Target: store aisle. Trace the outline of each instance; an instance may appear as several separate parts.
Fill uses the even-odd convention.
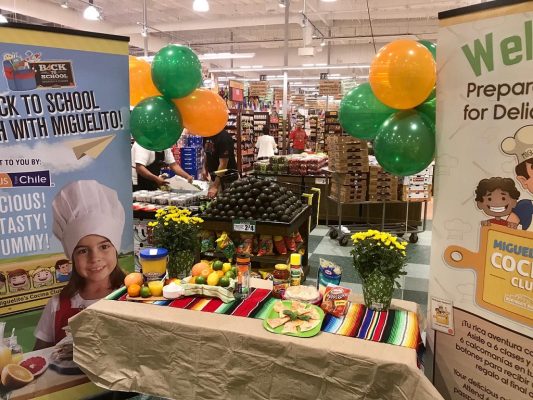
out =
[[[402,287],[395,290],[394,297],[418,303],[421,309],[421,315],[426,315],[427,305],[431,236],[431,221],[427,221],[427,231],[418,234],[419,239],[417,243],[408,245],[408,256],[407,275],[402,278],[401,283]],[[342,285],[350,288],[357,293],[362,293],[361,281],[354,270],[350,253],[351,246],[341,247],[337,241],[331,239],[327,236],[328,228],[324,226],[319,226],[311,232],[309,239],[309,261],[311,269],[307,284],[311,283],[316,284],[316,280],[320,257],[335,263],[343,268]]]

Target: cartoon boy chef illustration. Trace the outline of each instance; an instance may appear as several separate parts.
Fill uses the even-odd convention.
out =
[[[492,178],[482,179],[478,184],[475,191],[476,196],[475,201],[478,208],[488,216],[493,218],[482,222],[482,225],[496,224],[516,228],[516,225],[502,218],[511,214],[515,207],[520,196],[520,192],[516,188],[515,183],[511,178],[491,177]]]
[[[533,194],[533,125],[528,125],[520,128],[513,137],[507,137],[502,141],[501,148],[505,154],[516,156],[518,163],[515,170],[517,179],[523,188]],[[521,199],[517,204],[513,211],[509,216],[507,220],[511,223],[520,225],[523,230],[533,231],[533,226],[532,222],[533,214],[533,201],[528,199]]]

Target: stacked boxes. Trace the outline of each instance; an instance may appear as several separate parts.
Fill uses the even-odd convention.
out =
[[[399,192],[400,192],[403,201],[420,202],[429,200],[431,198],[433,173],[433,167],[432,165],[424,170],[413,176],[404,177],[402,186]]]
[[[183,169],[190,175],[195,179],[199,179],[201,174],[204,161],[203,157],[202,148],[202,138],[198,136],[187,135],[187,136],[183,141],[185,145],[180,150],[180,164]]]
[[[359,140],[350,136],[330,136],[326,139],[328,151],[330,169],[339,173],[340,181],[332,181],[331,192],[331,196],[345,203],[362,201],[366,200],[369,165],[368,160],[368,147],[366,141]]]
[[[398,178],[384,171],[380,165],[371,165],[369,168],[368,193],[368,201],[393,201],[398,199]]]

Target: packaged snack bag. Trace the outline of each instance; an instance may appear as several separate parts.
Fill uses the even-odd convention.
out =
[[[273,248],[274,247],[273,240],[272,236],[268,235],[260,235],[258,256],[270,255],[274,255]]]
[[[201,239],[201,252],[215,251],[215,233],[210,231],[204,231],[206,230],[202,231],[201,231],[200,235]]]
[[[290,236],[285,236],[284,238],[285,244],[288,250],[292,252],[293,252],[296,250],[297,246],[293,236],[292,235]]]
[[[326,287],[322,302],[321,307],[324,311],[336,317],[342,317],[346,311],[349,304],[348,298],[351,291],[350,289],[330,284]]]
[[[284,240],[282,236],[274,236],[274,244],[276,249],[279,254],[283,255],[287,254],[287,248],[286,248]]]
[[[237,248],[237,254],[246,255],[252,255],[253,253],[253,245],[254,235],[252,234],[241,234],[240,237],[240,242]]]
[[[303,239],[299,231],[296,231],[293,235],[294,240],[297,245],[303,242]]]
[[[216,239],[217,246],[217,250],[221,251],[228,260],[231,260],[235,254],[235,246],[233,242],[229,236],[226,232],[222,232],[222,233],[218,239]]]
[[[317,283],[317,288],[322,295],[323,295],[328,284],[339,285],[341,281],[342,271],[341,267],[327,260],[320,258],[319,265]]]

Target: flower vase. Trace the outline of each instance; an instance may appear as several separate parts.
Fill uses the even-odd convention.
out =
[[[394,279],[384,275],[378,271],[374,271],[365,278],[363,279],[362,286],[365,305],[369,308],[378,311],[387,310],[390,306],[394,289]]]
[[[167,269],[169,278],[175,278],[182,279],[186,277],[190,271],[194,263],[195,257],[194,251],[190,250],[184,250],[180,251],[176,251],[169,254],[168,258]]]

